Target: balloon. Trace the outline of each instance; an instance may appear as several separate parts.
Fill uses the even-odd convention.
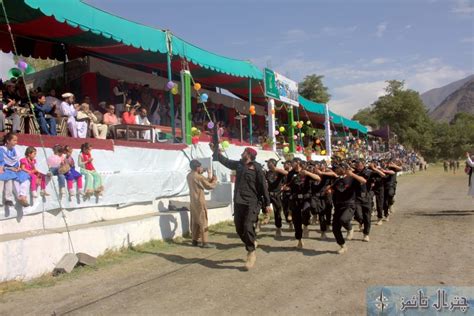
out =
[[[208,101],[208,95],[206,93],[202,93],[204,94],[201,94],[200,98],[202,103],[204,103]]]
[[[28,65],[25,61],[21,60],[20,60],[17,65],[18,67],[21,71],[25,71],[28,67]]]
[[[296,149],[298,152],[302,151],[302,148],[299,144]]]
[[[197,83],[194,84],[194,88],[197,92],[198,91],[201,89],[201,84]]]
[[[303,137],[306,135],[304,133],[300,133],[300,136]]]
[[[316,142],[316,144],[320,144],[320,139],[317,139]]]
[[[272,109],[271,112],[274,116],[275,113],[275,109]]]
[[[214,124],[211,120],[207,125],[208,129],[213,129],[214,128]]]
[[[321,153],[321,155],[326,155],[326,150],[322,150]]]
[[[223,149],[227,149],[230,145],[229,141],[226,140],[221,143]]]
[[[249,110],[250,112],[255,111],[255,106],[254,105],[250,105]]]
[[[284,128],[283,126],[279,128],[280,133],[281,132],[284,132],[285,130],[285,126]]]
[[[36,70],[33,66],[32,67],[29,63],[25,71],[25,74],[31,74],[36,72]]]
[[[284,153],[288,153],[289,151],[289,147],[284,147],[283,150]]]
[[[174,95],[177,95],[179,93],[178,86],[176,85],[171,89],[171,93]]]
[[[197,128],[196,127],[192,127],[191,130],[192,132],[196,132],[197,130]]]
[[[198,136],[194,136],[193,138],[192,136],[192,144],[196,144],[199,143],[199,137]]]
[[[275,130],[274,133],[275,136],[279,135],[279,131],[277,130]]]
[[[175,85],[176,84],[172,81],[170,81],[166,84],[166,88],[169,90],[173,89],[173,88]]]
[[[311,121],[308,120],[306,123],[307,125],[311,125]]]
[[[296,140],[298,138],[297,135],[294,135],[293,138],[294,139]]]
[[[346,140],[349,141],[350,139],[350,137],[348,136],[346,136]]]
[[[337,144],[340,145],[343,143],[339,140],[338,142],[337,140]]]
[[[293,127],[296,127],[298,123],[295,121],[292,123]]]
[[[252,111],[250,111],[250,113],[251,115],[255,115],[256,113],[256,111],[254,110]]]
[[[335,136],[339,135],[338,134],[337,131],[334,131],[333,134]]]
[[[9,69],[8,74],[9,79],[16,78],[20,77],[22,73],[22,71],[18,68],[14,67],[14,68]]]
[[[302,127],[301,123],[300,125],[299,123],[297,126],[298,129],[301,129]]]

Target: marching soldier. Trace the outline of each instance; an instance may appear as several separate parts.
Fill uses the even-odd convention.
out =
[[[276,159],[268,159],[267,164],[268,170],[266,174],[266,178],[268,185],[268,189],[269,193],[270,201],[273,207],[274,215],[276,230],[276,237],[281,237],[282,217],[281,218],[282,204],[282,199],[281,195],[282,193],[281,188],[286,179],[287,174],[289,173],[285,170],[276,167],[277,163]]]

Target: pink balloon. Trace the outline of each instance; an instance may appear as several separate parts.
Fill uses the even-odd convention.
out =
[[[170,90],[175,86],[175,83],[173,81],[169,81],[166,86],[167,89]]]
[[[27,69],[28,65],[25,61],[21,60],[18,63],[18,68],[23,71],[25,71]]]
[[[275,136],[279,135],[279,131],[277,130],[275,130],[274,133]]]
[[[295,135],[292,137],[296,140],[298,137],[299,136]]]

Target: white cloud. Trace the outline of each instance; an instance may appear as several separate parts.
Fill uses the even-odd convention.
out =
[[[441,60],[435,58],[412,66],[412,70],[407,69],[406,83],[407,87],[414,89],[422,93],[431,89],[443,86],[457,80],[459,80],[469,75],[469,72],[463,69],[459,69],[449,65],[444,64]]]
[[[383,36],[387,28],[388,23],[387,22],[383,22],[377,25],[377,26],[375,35],[380,38]]]
[[[282,33],[282,42],[286,44],[306,41],[310,39],[314,36],[301,29],[291,29]]]
[[[380,57],[378,58],[376,58],[371,61],[372,64],[379,65],[385,64],[393,62],[393,59]]]
[[[346,85],[332,89],[330,92],[338,96],[329,102],[330,109],[335,112],[350,118],[359,110],[370,105],[380,96],[384,95],[384,89],[386,85],[385,81],[366,82]]]
[[[405,25],[405,29],[411,29],[412,27],[412,25]]]
[[[8,75],[8,70],[13,67],[15,67],[14,61],[13,60],[13,56],[11,53],[7,54],[0,52],[0,78],[4,80],[4,81],[8,79],[9,79],[7,75]]]
[[[351,34],[355,32],[358,28],[358,26],[354,25],[355,26],[342,27],[338,27],[328,26],[324,27],[320,30],[321,35],[328,36],[342,36]]]
[[[474,0],[457,0],[456,3],[456,5],[452,8],[451,12],[461,15],[472,15],[474,12]]]
[[[473,37],[463,38],[461,41],[461,43],[474,43],[474,35]]]

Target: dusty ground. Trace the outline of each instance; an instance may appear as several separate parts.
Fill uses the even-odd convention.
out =
[[[467,178],[461,171],[457,175],[445,174],[439,169],[400,178],[395,213],[390,222],[380,226],[373,226],[370,243],[361,242],[362,233],[355,233],[355,240],[348,242],[349,252],[343,255],[334,254],[338,247],[332,238],[328,241],[320,241],[314,225],[304,251],[296,251],[292,233],[286,231],[281,240],[274,240],[274,227],[268,226],[260,232],[257,265],[251,273],[242,271],[246,253],[230,227],[212,236],[219,248],[212,250],[203,250],[189,247],[189,241],[174,247],[91,272],[83,273],[76,279],[65,281],[50,287],[10,293],[0,296],[0,315],[50,314],[180,314],[184,315],[225,314],[264,314],[365,315],[365,290],[370,285],[443,285],[474,286],[474,200],[467,197]]]

